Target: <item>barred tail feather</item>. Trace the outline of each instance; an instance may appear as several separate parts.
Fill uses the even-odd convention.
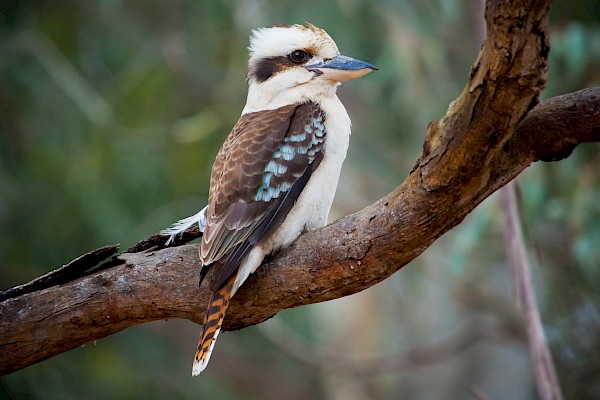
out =
[[[220,332],[222,323],[231,298],[233,294],[233,286],[237,276],[237,271],[229,278],[222,287],[214,292],[211,297],[208,308],[205,315],[203,328],[201,333],[193,363],[192,376],[197,376],[205,369],[208,363],[218,335]]]

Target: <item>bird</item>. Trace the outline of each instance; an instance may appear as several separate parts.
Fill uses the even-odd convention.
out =
[[[281,24],[253,30],[250,37],[247,77],[248,88],[247,101],[240,117],[218,152],[211,171],[208,205],[195,215],[181,220],[161,233],[169,237],[167,244],[196,223],[203,233],[199,250],[201,265],[200,284],[212,269],[209,284],[211,294],[192,367],[192,376],[198,376],[207,366],[231,298],[246,280],[260,265],[266,256],[288,246],[304,232],[325,226],[349,145],[351,122],[347,112],[336,93],[338,86],[343,82],[361,77],[378,68],[366,62],[340,54],[338,47],[326,31],[309,23],[289,25]]]

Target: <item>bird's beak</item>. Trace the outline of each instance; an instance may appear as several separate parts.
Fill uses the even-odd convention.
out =
[[[322,78],[340,82],[355,79],[363,76],[374,70],[378,70],[378,68],[370,64],[360,60],[341,55],[338,55],[328,60],[304,67],[315,74],[315,76],[322,76]]]

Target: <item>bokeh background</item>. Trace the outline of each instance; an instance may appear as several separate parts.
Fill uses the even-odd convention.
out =
[[[309,21],[329,31],[343,53],[371,62],[381,70],[341,87],[339,93],[353,120],[353,135],[331,219],[360,210],[398,185],[417,158],[428,121],[442,117],[449,103],[461,92],[485,34],[482,0],[316,1],[20,1],[2,0],[0,10],[0,290],[23,283],[101,245],[119,243],[126,247],[205,206],[210,167],[218,148],[241,113],[246,93],[245,73],[248,39],[252,27]],[[493,399],[537,399],[521,316],[514,308],[502,233],[502,215],[496,194],[416,260],[376,287],[340,300],[288,310],[259,326],[221,335],[209,368],[195,380],[189,375],[199,327],[190,321],[170,320],[138,326],[1,378],[0,399],[188,399],[466,399],[486,395]],[[519,177],[526,237],[544,323],[567,399],[600,399],[600,153],[598,145],[585,145],[559,163],[535,164]],[[552,11],[550,73],[544,98],[600,84],[600,1],[556,0]]]

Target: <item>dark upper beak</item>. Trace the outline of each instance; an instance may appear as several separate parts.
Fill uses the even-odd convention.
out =
[[[345,81],[358,78],[365,75],[374,70],[378,70],[378,68],[364,61],[341,55],[337,55],[331,59],[318,63],[306,66],[305,68],[316,73],[326,79],[338,81]]]

